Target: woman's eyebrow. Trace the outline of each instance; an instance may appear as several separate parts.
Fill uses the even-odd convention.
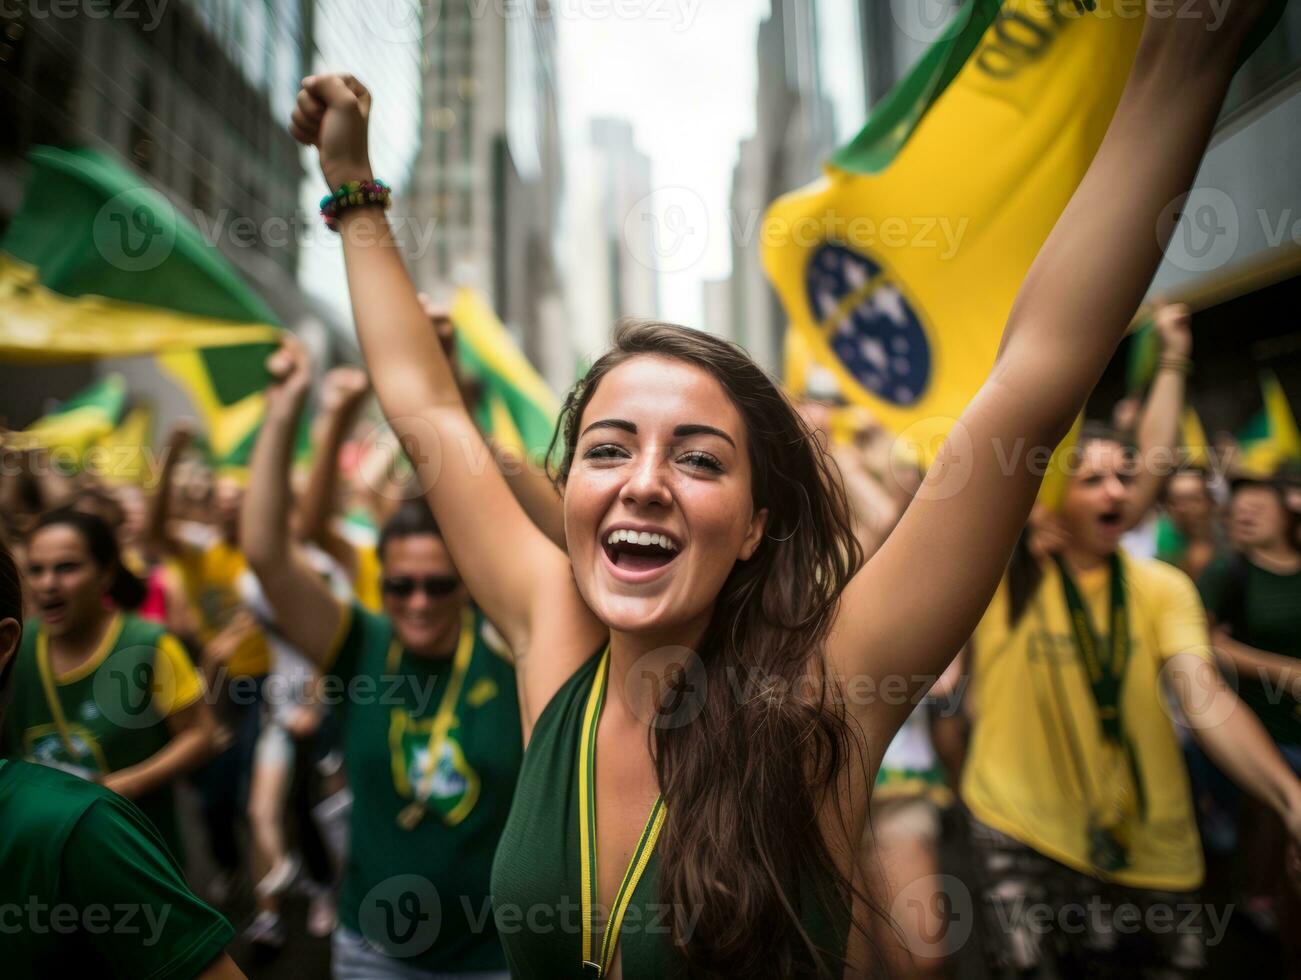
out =
[[[675,438],[681,438],[696,435],[713,435],[721,438],[735,448],[735,442],[727,433],[713,426],[702,424],[686,424],[675,427],[674,434]]]
[[[585,435],[592,430],[600,428],[612,428],[622,430],[634,435],[638,432],[635,424],[627,420],[610,418],[599,420],[592,423],[584,429],[581,435]]]

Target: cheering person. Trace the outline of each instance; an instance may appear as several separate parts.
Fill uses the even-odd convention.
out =
[[[1113,956],[1178,977],[1202,964],[1211,921],[1181,915],[1176,929],[1157,928],[1158,916],[1199,909],[1194,892],[1202,880],[1203,862],[1182,751],[1162,699],[1168,687],[1199,744],[1228,775],[1281,816],[1293,838],[1301,840],[1301,786],[1252,712],[1224,685],[1214,667],[1205,615],[1193,583],[1174,566],[1128,555],[1118,546],[1134,484],[1130,453],[1110,431],[1085,426],[1079,444],[1081,465],[1068,484],[1061,510],[1065,539],[1057,555],[1037,562],[1019,549],[1008,576],[974,635],[973,698],[977,705],[961,793],[974,818],[972,836],[980,867],[991,955],[1000,971],[1074,972]],[[1028,903],[1042,903],[1062,929],[1046,930],[1024,914]],[[1141,911],[1135,924],[1122,921],[1122,906]],[[1074,924],[1072,908],[1101,908]]]
[[[509,811],[522,752],[514,673],[500,642],[468,597],[436,523],[423,501],[407,501],[383,526],[378,545],[384,614],[371,614],[359,604],[340,604],[289,541],[289,469],[296,423],[310,384],[310,370],[304,348],[291,336],[272,361],[267,417],[253,455],[251,484],[242,521],[242,545],[285,638],[323,671],[322,698],[331,690],[349,692],[341,706],[345,763],[353,796],[349,854],[343,879],[332,954],[336,980],[427,977],[503,977],[504,959],[491,912],[489,879],[492,857]]]
[[[153,823],[177,860],[185,858],[172,788],[177,777],[208,760],[217,732],[212,712],[202,698],[202,684],[187,654],[174,637],[130,612],[144,597],[144,585],[123,566],[114,534],[101,518],[66,508],[39,518],[27,544],[27,575],[40,619],[25,630],[13,703],[7,717],[6,739],[9,754],[66,770],[98,782],[136,803]]]
[[[291,119],[293,136],[316,148],[331,195],[323,210],[341,235],[357,331],[383,411],[409,451],[456,566],[474,597],[514,650],[527,750],[514,806],[494,864],[493,897],[511,970],[519,978],[596,977],[861,975],[870,968],[864,890],[853,860],[879,755],[913,706],[910,697],[866,697],[863,690],[919,689],[940,674],[970,633],[996,587],[1040,482],[1031,469],[999,465],[1011,445],[1053,446],[1062,438],[1109,360],[1161,257],[1160,213],[1189,186],[1225,94],[1241,44],[1264,0],[1238,0],[1213,23],[1210,0],[1195,0],[1182,17],[1149,17],[1129,83],[1090,170],[1035,262],[1012,311],[991,377],[976,395],[894,532],[862,568],[848,508],[795,412],[766,375],[738,348],[702,333],[666,324],[626,325],[566,401],[558,478],[563,494],[567,555],[534,528],[495,469],[478,464],[484,449],[436,339],[431,336],[381,209],[388,188],[373,179],[366,145],[370,94],[351,76],[307,77]],[[581,929],[555,924],[576,907]]]

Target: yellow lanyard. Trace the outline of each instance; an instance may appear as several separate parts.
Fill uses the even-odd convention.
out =
[[[71,738],[71,734],[58,694],[48,648],[48,635],[42,626],[37,634],[36,647],[36,658],[43,691],[51,718],[70,760],[77,757]],[[107,648],[111,648],[121,630],[121,614],[116,614],[110,621],[96,649],[88,658],[88,662],[102,660]]]
[[[428,742],[427,755],[420,775],[412,789],[414,800],[399,813],[398,822],[403,829],[411,830],[422,820],[427,810],[426,798],[431,788],[437,762],[436,749],[440,741],[447,736],[456,719],[455,709],[472,656],[474,644],[474,611],[468,604],[462,611],[461,630],[448,684],[435,715]],[[386,659],[386,672],[395,676],[401,659],[402,646],[395,636],[390,645]],[[397,771],[403,763],[400,758],[395,757],[393,763],[399,786],[406,773]]]
[[[596,731],[608,681],[609,651],[608,645],[601,658],[585,708],[578,755],[582,939],[582,977],[597,980],[608,972],[612,963],[624,915],[652,854],[664,820],[663,795],[656,799],[617,892],[607,925],[603,932],[598,955],[594,938],[596,928],[597,876],[595,785],[595,763]]]

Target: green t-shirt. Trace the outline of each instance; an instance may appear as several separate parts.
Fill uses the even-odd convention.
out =
[[[201,696],[201,681],[179,642],[158,625],[121,612],[110,623],[99,648],[77,669],[64,675],[53,675],[43,623],[31,622],[24,632],[16,666],[13,698],[5,718],[5,750],[7,755],[61,769],[90,780],[141,763],[162,749],[172,739],[166,717],[193,703]],[[133,801],[153,822],[175,857],[184,855],[172,786],[167,784]],[[51,691],[60,716],[52,709]]]
[[[0,973],[11,980],[59,977],[119,977],[134,980],[191,979],[216,960],[235,933],[223,917],[192,894],[175,862],[145,816],[134,805],[102,787],[48,767],[12,760],[0,760],[0,951],[4,952]]]
[[[355,604],[344,608],[343,638],[323,682],[323,698],[343,705],[344,751],[353,797],[350,850],[340,896],[340,922],[391,956],[418,968],[446,973],[504,968],[505,962],[492,915],[490,876],[492,860],[510,808],[523,752],[514,671],[501,642],[478,610],[466,607],[457,652],[451,659],[413,657],[396,642],[390,621]],[[419,796],[425,809],[412,803]]]
[[[1285,575],[1276,574],[1240,558],[1216,559],[1197,582],[1205,605],[1218,621],[1229,627],[1235,639],[1252,647],[1290,658],[1301,658],[1301,572]],[[1237,679],[1239,696],[1260,718],[1273,738],[1282,744],[1301,745],[1301,704],[1288,693],[1248,672],[1239,672]]]

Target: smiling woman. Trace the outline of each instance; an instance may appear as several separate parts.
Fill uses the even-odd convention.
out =
[[[625,327],[566,403],[560,469],[567,554],[534,528],[497,471],[477,464],[484,450],[437,337],[428,327],[382,211],[366,204],[345,209],[338,219],[359,338],[384,412],[403,445],[419,446],[413,462],[460,575],[514,652],[526,747],[517,793],[494,864],[493,897],[499,917],[527,927],[501,931],[514,977],[861,976],[872,970],[866,928],[871,918],[854,858],[880,753],[913,708],[911,696],[845,705],[845,687],[924,691],[967,639],[994,591],[1038,488],[1039,473],[1000,465],[1010,444],[1053,447],[1065,433],[1112,355],[1160,260],[1159,214],[1192,180],[1242,43],[1265,0],[1241,0],[1209,31],[1210,0],[1192,0],[1195,17],[1149,18],[1126,92],[1087,176],[1033,266],[1013,309],[993,373],[962,415],[953,438],[888,540],[862,568],[843,496],[823,454],[771,380],[739,348],[683,327],[650,323]],[[370,93],[351,75],[305,78],[290,125],[295,139],[318,148],[322,172],[331,188],[372,179],[367,141]],[[580,929],[543,925],[573,907],[581,911]],[[676,547],[662,556],[650,550],[657,534]],[[947,561],[935,563],[935,541],[944,540]]]

